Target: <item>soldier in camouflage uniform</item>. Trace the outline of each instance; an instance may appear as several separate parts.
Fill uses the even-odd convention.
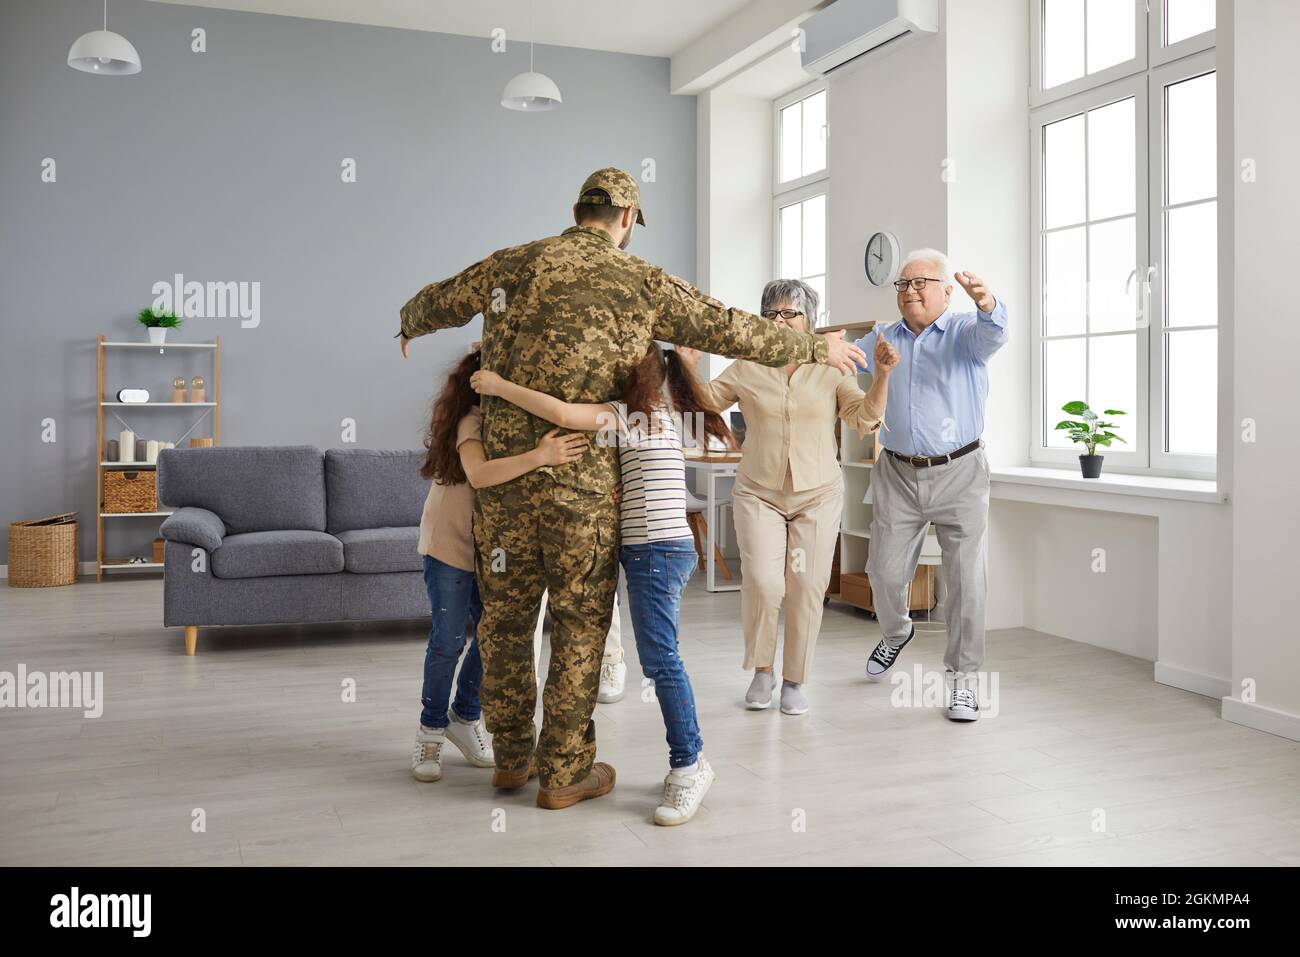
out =
[[[654,339],[773,366],[817,360],[847,370],[866,358],[840,335],[818,336],[799,332],[724,305],[662,269],[624,252],[635,222],[644,225],[637,183],[628,173],[608,167],[589,176],[573,209],[577,225],[556,236],[498,251],[449,279],[426,286],[401,309],[401,346],[406,356],[408,340],[441,329],[461,326],[483,314],[482,365],[523,386],[580,404],[615,399]],[[540,468],[513,481],[477,491],[474,521],[477,573],[484,608],[478,631],[485,676],[480,692],[488,729],[493,733],[497,787],[517,788],[540,772],[539,806],[561,808],[612,789],[614,769],[594,762],[596,747],[593,721],[603,644],[609,627],[617,575],[619,512],[612,495],[619,480],[616,446],[592,440],[585,455],[574,463]],[[481,405],[484,450],[490,459],[531,450],[552,425],[497,397],[484,396]],[[535,678],[532,643],[542,590],[549,589],[553,628],[540,738],[534,742]]]

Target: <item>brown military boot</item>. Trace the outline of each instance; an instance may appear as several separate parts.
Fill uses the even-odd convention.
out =
[[[553,788],[539,788],[537,806],[546,809],[563,809],[585,800],[601,797],[613,790],[615,783],[615,769],[609,764],[602,762],[596,762],[589,773],[581,780],[565,787]]]
[[[491,783],[494,788],[505,790],[515,790],[524,786],[528,781],[538,776],[538,768],[535,759],[531,759],[526,767],[512,770],[497,768],[494,772]]]

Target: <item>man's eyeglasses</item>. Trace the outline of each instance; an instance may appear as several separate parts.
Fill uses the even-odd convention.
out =
[[[768,310],[761,312],[762,317],[773,320],[779,316],[784,319],[788,320],[805,315],[800,311],[789,309],[782,310]]]
[[[905,291],[910,284],[912,289],[919,292],[923,291],[926,283],[930,282],[943,283],[944,280],[935,278],[923,277],[917,277],[910,279],[901,279],[893,283],[897,292],[901,293]]]

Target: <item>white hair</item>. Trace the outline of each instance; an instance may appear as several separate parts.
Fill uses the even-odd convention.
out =
[[[907,253],[900,266],[900,275],[902,269],[914,262],[922,261],[934,264],[937,268],[940,275],[932,278],[942,278],[946,283],[950,283],[952,278],[952,270],[948,259],[945,253],[937,249],[931,248],[921,248]]]

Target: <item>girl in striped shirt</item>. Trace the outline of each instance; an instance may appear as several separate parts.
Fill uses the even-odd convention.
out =
[[[654,818],[656,825],[683,825],[693,817],[716,775],[703,755],[692,686],[679,653],[679,612],[682,593],[696,566],[697,557],[686,517],[683,429],[697,423],[704,434],[734,446],[733,437],[719,414],[703,400],[697,378],[674,351],[665,351],[654,343],[626,384],[621,400],[598,404],[572,403],[514,384],[487,370],[475,373],[470,385],[482,395],[497,395],[533,414],[567,429],[602,432],[597,441],[617,437],[622,483],[620,560],[624,569],[638,655],[644,675],[653,682],[666,729],[670,768]]]

